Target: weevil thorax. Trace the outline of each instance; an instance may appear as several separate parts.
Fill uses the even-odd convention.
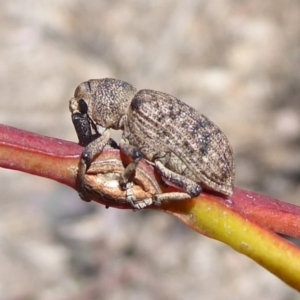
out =
[[[82,83],[75,89],[74,97],[70,101],[69,107],[72,114],[80,112],[80,100],[84,100],[87,105],[88,110],[87,113],[89,117],[95,124],[105,128],[122,129],[129,105],[137,90],[132,85],[120,80],[109,78],[103,79],[93,79]]]

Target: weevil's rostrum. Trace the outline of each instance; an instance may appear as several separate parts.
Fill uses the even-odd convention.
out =
[[[91,80],[80,84],[75,91],[74,97],[70,101],[70,110],[73,116],[73,122],[81,144],[91,139],[91,127],[99,137],[88,144],[82,154],[78,175],[79,193],[82,199],[88,200],[84,191],[83,178],[86,171],[95,155],[101,152],[110,139],[108,129],[122,129],[123,133],[120,143],[120,150],[132,158],[132,162],[128,165],[120,179],[120,184],[124,189],[128,189],[130,181],[134,178],[137,165],[142,157],[153,163],[160,174],[176,186],[180,188],[185,192],[154,195],[154,203],[159,203],[166,200],[176,200],[187,199],[199,195],[203,188],[215,191],[230,196],[233,192],[235,169],[232,149],[227,138],[219,128],[207,118],[180,100],[168,94],[151,90],[144,90],[138,91],[128,83],[119,80],[106,78],[107,79]],[[134,195],[127,200],[134,206]],[[89,123],[90,128],[84,128]],[[79,124],[74,123],[75,119]]]

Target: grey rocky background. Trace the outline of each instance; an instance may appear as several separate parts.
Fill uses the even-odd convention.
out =
[[[12,126],[59,138],[76,141],[76,136],[70,120],[68,101],[77,85],[83,81],[93,78],[112,77],[125,80],[139,88],[149,88],[167,92],[180,98],[206,115],[222,128],[232,143],[237,165],[236,185],[287,201],[300,204],[300,117],[300,70],[300,2],[296,0],[237,1],[233,0],[186,0],[148,1],[142,0],[84,1],[80,0],[24,1],[1,0],[0,5],[0,122]],[[80,202],[75,192],[54,182],[25,174],[1,169],[0,174],[1,206],[0,217],[0,299],[62,299],[297,299],[298,294],[254,262],[222,244],[196,234],[170,216],[157,212],[146,211],[136,212],[117,210]]]

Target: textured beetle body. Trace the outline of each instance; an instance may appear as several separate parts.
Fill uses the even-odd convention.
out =
[[[84,176],[94,157],[101,152],[110,140],[109,129],[122,129],[123,133],[120,145],[121,151],[132,158],[132,162],[128,165],[120,179],[120,185],[125,189],[130,188],[130,182],[134,179],[137,165],[142,157],[154,163],[159,173],[176,186],[183,189],[185,193],[168,193],[155,196],[154,203],[169,200],[178,200],[187,199],[199,195],[202,187],[230,196],[233,192],[235,170],[232,149],[226,137],[219,128],[204,116],[175,97],[164,93],[151,90],[142,90],[138,92],[134,87],[127,83],[119,80],[106,78],[97,80],[90,80],[81,84],[76,88],[74,96],[70,101],[69,107],[72,114],[72,119],[81,145],[85,145],[86,141],[91,141],[86,147],[82,154],[78,174],[78,187],[81,198],[88,201],[84,188]],[[91,128],[95,131],[98,138],[93,139]],[[131,197],[128,201],[134,204],[135,199]]]
[[[165,167],[198,183],[202,186],[208,189],[217,191],[227,195],[231,195],[234,181],[234,165],[232,149],[226,137],[218,127],[207,118],[175,97],[169,95],[161,92],[149,90],[141,90],[134,97],[128,110],[127,121],[124,134],[129,143],[139,148],[146,159],[152,161],[161,158]]]

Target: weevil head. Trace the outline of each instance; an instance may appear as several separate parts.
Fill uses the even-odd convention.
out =
[[[69,107],[72,114],[86,114],[90,120],[94,125],[104,127],[102,128],[123,129],[123,120],[126,116],[128,108],[133,97],[137,90],[131,85],[123,81],[109,78],[103,79],[94,79],[82,83],[75,89],[74,97],[70,100]]]

